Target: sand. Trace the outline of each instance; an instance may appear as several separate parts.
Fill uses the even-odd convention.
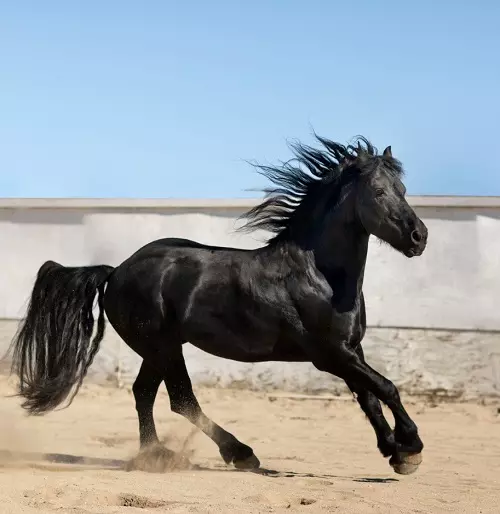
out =
[[[244,442],[252,446],[264,469],[260,473],[239,471],[225,466],[215,445],[204,435],[193,431],[190,423],[170,412],[167,394],[160,392],[155,409],[158,431],[170,448],[177,451],[184,447],[184,458],[175,462],[179,469],[164,469],[159,472],[125,471],[126,464],[137,455],[138,433],[133,398],[130,390],[86,384],[70,408],[36,418],[25,416],[16,398],[4,397],[13,390],[4,377],[0,381],[0,513],[157,513],[164,512],[187,513],[335,512],[344,513],[500,513],[500,417],[497,404],[490,402],[486,405],[438,403],[406,398],[407,408],[419,426],[425,444],[424,461],[415,475],[397,476],[377,451],[373,432],[357,405],[349,399],[330,401],[280,399],[270,402],[266,394],[246,391],[197,388],[197,395],[206,413]],[[25,459],[12,458],[17,452],[24,452]],[[53,453],[42,460],[43,453]]]

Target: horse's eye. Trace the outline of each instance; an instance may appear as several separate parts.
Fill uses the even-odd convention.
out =
[[[376,196],[379,197],[384,195],[385,194],[385,190],[380,188],[376,189]]]

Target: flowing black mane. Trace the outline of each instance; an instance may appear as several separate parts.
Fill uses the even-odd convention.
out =
[[[371,171],[374,167],[366,165],[371,161],[367,157],[376,157],[378,153],[377,149],[368,140],[362,136],[355,138],[354,144],[345,146],[314,134],[315,138],[323,145],[322,149],[315,148],[296,142],[289,145],[295,157],[277,166],[255,165],[259,173],[267,178],[276,186],[263,189],[266,196],[264,201],[241,216],[247,220],[241,230],[249,231],[257,229],[263,229],[278,234],[287,229],[294,214],[303,202],[319,186],[338,184],[346,171],[354,168],[360,173]],[[401,169],[397,160],[393,159],[392,171],[400,175]]]

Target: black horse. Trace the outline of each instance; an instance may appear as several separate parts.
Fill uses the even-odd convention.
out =
[[[421,461],[423,445],[416,426],[402,406],[396,386],[365,363],[361,342],[367,329],[362,288],[369,238],[371,233],[408,257],[421,255],[426,246],[427,229],[405,200],[401,163],[392,156],[390,146],[381,154],[362,136],[355,145],[345,146],[317,136],[320,150],[297,143],[292,146],[296,158],[278,167],[257,166],[277,187],[266,190],[267,199],[247,213],[246,229],[265,228],[274,234],[267,244],[256,251],[208,246],[184,239],[160,239],[146,245],[114,269],[110,266],[66,267],[52,261],[45,262],[38,271],[26,317],[13,341],[13,371],[19,376],[19,393],[24,399],[23,407],[31,414],[43,414],[67,400],[70,404],[97,352],[104,333],[104,312],[122,339],[144,359],[132,389],[138,415],[141,448],[158,443],[152,409],[160,382],[165,381],[173,411],[186,417],[216,443],[225,462],[240,468],[254,468],[260,465],[251,448],[210,420],[202,411],[193,392],[183,356],[183,343],[188,342],[216,356],[243,362],[280,361],[313,363],[318,369],[341,377],[350,388],[375,430],[379,450],[399,474],[414,472]],[[379,400],[387,404],[395,418],[394,432],[384,417]],[[99,311],[96,335],[92,338],[94,324],[93,303],[97,294]]]

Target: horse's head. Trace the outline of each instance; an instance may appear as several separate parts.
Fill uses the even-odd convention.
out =
[[[389,146],[380,156],[372,143],[360,136],[357,145],[345,146],[322,137],[316,136],[325,149],[317,149],[298,143],[293,145],[295,158],[281,166],[258,166],[261,172],[278,187],[266,189],[269,198],[245,214],[248,219],[245,229],[263,228],[277,233],[274,239],[292,239],[299,240],[308,247],[320,246],[325,247],[325,241],[330,241],[339,234],[339,223],[333,223],[334,218],[342,224],[341,237],[346,234],[346,225],[355,224],[367,233],[374,235],[409,257],[421,255],[427,244],[427,229],[405,199],[405,188],[401,180],[403,172],[401,163],[393,157]]]
[[[402,167],[400,162],[392,156],[391,148],[387,146],[382,155],[360,151],[356,164],[361,170],[357,183],[356,194],[356,209],[358,217],[366,231],[384,241],[408,257],[418,256],[422,254],[426,247],[428,232],[426,226],[410,206],[405,198],[406,189],[402,181]]]

